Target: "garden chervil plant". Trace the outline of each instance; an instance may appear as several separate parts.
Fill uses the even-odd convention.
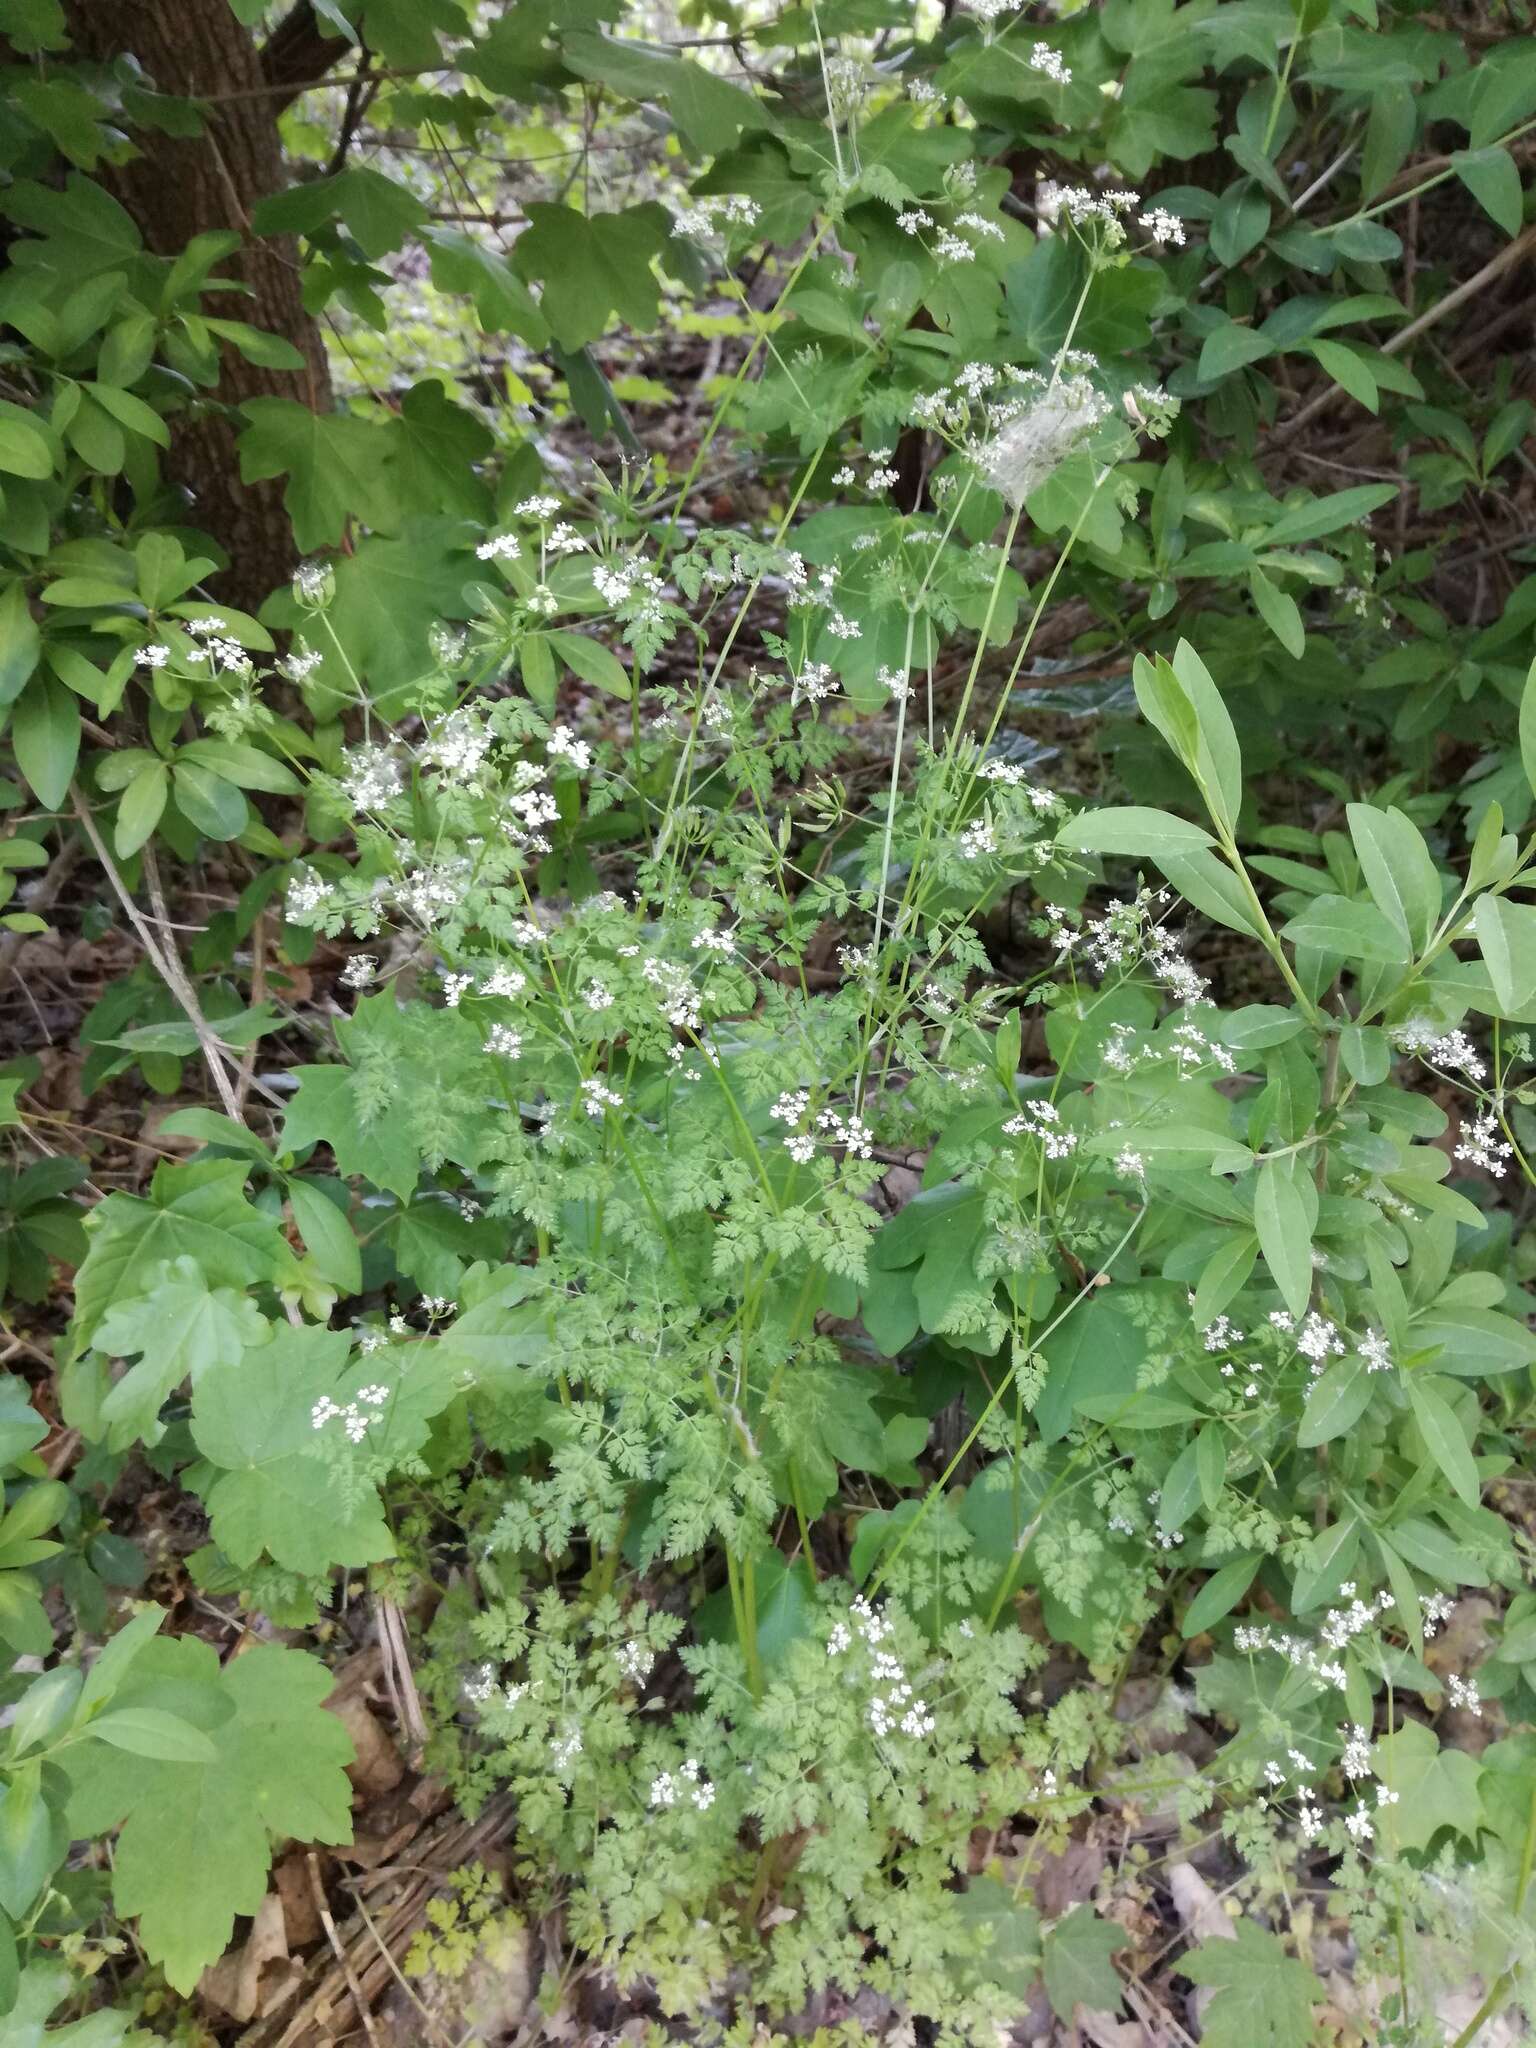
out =
[[[473,1818],[493,1798],[513,1812],[508,1878],[461,1872],[416,1960],[544,1952],[543,2016],[567,2030],[748,2043],[857,2008],[861,2038],[991,2042],[1041,1993],[1057,2018],[1170,1997],[1169,1949],[1202,2039],[1459,2041],[1529,1997],[1531,1254],[1536,729],[1520,298],[1536,57],[1514,29],[1351,4],[912,8],[495,4],[145,7],[129,26],[36,0],[7,20],[0,195],[13,261],[0,289],[0,694],[7,713],[5,971],[38,960],[36,1018],[8,1050],[0,1632],[13,1654],[0,1833],[0,2011],[41,2038],[112,2043],[210,2023],[242,1918],[303,1947],[273,1863],[296,1841],[331,1958],[370,1918],[316,1847],[349,1839],[348,1734],[326,1703],[344,1639],[373,1659],[408,1756]],[[1228,1942],[1166,1867],[1217,1874],[1239,1910]],[[1116,1830],[1117,1861],[1064,1900],[1047,1879]],[[1325,1987],[1303,1898],[1349,1930]],[[1477,1969],[1449,2038],[1438,1997]]]

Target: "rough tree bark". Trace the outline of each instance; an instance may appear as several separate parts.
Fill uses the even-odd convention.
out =
[[[172,476],[191,493],[190,519],[227,550],[231,565],[212,586],[231,603],[250,609],[289,574],[294,553],[279,483],[241,485],[234,443],[242,424],[232,409],[257,396],[287,396],[323,410],[332,400],[320,330],[302,305],[297,248],[288,240],[254,237],[249,218],[256,201],[286,183],[276,117],[301,84],[322,76],[346,44],[321,37],[307,0],[301,0],[266,45],[271,67],[226,0],[65,0],[72,47],[83,58],[106,62],[130,52],[163,92],[185,96],[214,95],[200,137],[179,139],[148,128],[134,135],[141,155],[123,166],[99,172],[157,254],[174,255],[199,232],[228,228],[242,235],[242,248],[218,266],[220,274],[239,276],[252,295],[209,297],[209,311],[249,321],[291,341],[306,358],[302,372],[261,369],[226,349],[221,383],[197,415],[177,427],[169,460]]]

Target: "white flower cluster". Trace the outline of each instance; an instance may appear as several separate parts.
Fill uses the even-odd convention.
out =
[[[353,809],[361,811],[379,811],[404,790],[402,767],[386,747],[362,746],[348,750],[343,757],[343,772],[340,778],[343,793]]]
[[[1092,230],[1106,249],[1121,247],[1127,239],[1125,221],[1136,214],[1137,224],[1146,229],[1157,245],[1183,245],[1185,238],[1182,220],[1167,209],[1152,205],[1144,212],[1137,213],[1142,204],[1140,194],[1130,190],[1097,192],[1085,187],[1048,183],[1040,189],[1039,212],[1047,220],[1065,215],[1075,228]]]
[[[322,1396],[313,1406],[311,1412],[311,1427],[316,1430],[322,1429],[332,1420],[339,1419],[348,1438],[354,1443],[361,1443],[369,1430],[380,1418],[378,1411],[388,1399],[389,1389],[380,1383],[359,1388],[356,1401],[338,1405],[328,1396]],[[373,1409],[373,1413],[363,1413],[364,1407]]]
[[[1053,910],[1050,937],[1059,957],[1079,953],[1097,975],[1141,965],[1182,1004],[1205,1004],[1207,982],[1186,962],[1175,937],[1158,921],[1161,910],[1172,901],[1170,891],[1142,888],[1134,898],[1113,900],[1101,916],[1075,928],[1061,909]],[[1211,1060],[1226,1073],[1235,1072],[1235,1062],[1225,1049],[1187,1023],[1176,1028],[1174,1056],[1185,1071]]]
[[[1408,1021],[1391,1032],[1391,1040],[1399,1051],[1422,1060],[1433,1067],[1463,1073],[1469,1080],[1480,1082],[1487,1076],[1485,1063],[1467,1034],[1459,1029],[1444,1031],[1430,1021],[1419,1019]]]
[[[449,782],[471,787],[490,753],[492,734],[468,708],[461,707],[449,713],[432,727],[420,754],[421,764],[437,768]]]
[[[1051,79],[1054,83],[1064,86],[1071,82],[1073,73],[1064,63],[1060,54],[1045,43],[1037,41],[1034,45],[1029,60],[1029,68]]]
[[[640,1638],[631,1638],[620,1645],[614,1654],[622,1679],[638,1686],[643,1684],[648,1677],[655,1663],[655,1655],[649,1645]]]
[[[827,1655],[838,1659],[848,1652],[857,1638],[866,1646],[871,1695],[866,1708],[866,1717],[874,1735],[884,1741],[895,1731],[915,1740],[933,1733],[937,1722],[925,1699],[917,1697],[900,1661],[880,1646],[890,1633],[891,1623],[862,1596],[857,1596],[850,1607],[851,1623],[836,1622],[827,1639]]]
[[[202,641],[202,645],[188,650],[185,659],[190,666],[208,661],[217,670],[248,675],[254,670],[249,656],[236,640],[227,637],[227,621],[220,615],[213,614],[188,622],[187,631]]]
[[[677,1772],[663,1771],[653,1779],[650,1790],[650,1804],[653,1809],[664,1810],[673,1808],[685,1796],[699,1812],[707,1812],[716,1800],[716,1786],[702,1771],[702,1767],[697,1759],[687,1758],[678,1768]]]
[[[825,1132],[830,1143],[845,1148],[849,1155],[858,1159],[868,1159],[872,1154],[874,1131],[856,1112],[845,1116],[832,1108],[821,1112],[816,1120],[818,1128]]]
[[[621,1109],[623,1105],[623,1096],[610,1088],[600,1080],[594,1077],[581,1082],[582,1105],[589,1117],[600,1120],[608,1109]]]
[[[1304,1672],[1323,1684],[1342,1691],[1347,1683],[1347,1674],[1336,1653],[1396,1606],[1392,1595],[1383,1591],[1370,1605],[1358,1599],[1354,1583],[1346,1582],[1339,1590],[1350,1602],[1349,1607],[1327,1611],[1320,1636],[1327,1656],[1306,1639],[1275,1630],[1266,1624],[1240,1624],[1234,1631],[1234,1647],[1243,1655],[1271,1651],[1281,1656],[1293,1669]]]
[[[1481,1168],[1495,1178],[1503,1178],[1509,1162],[1514,1155],[1512,1146],[1501,1137],[1497,1108],[1489,1104],[1471,1121],[1463,1121],[1459,1139],[1454,1154],[1455,1160]]]
[[[1394,1361],[1386,1335],[1378,1330],[1373,1329],[1367,1331],[1356,1347],[1356,1354],[1365,1362],[1368,1373],[1392,1370]]]
[[[1077,1134],[1063,1126],[1060,1113],[1054,1104],[1046,1101],[1031,1101],[1016,1115],[1007,1120],[1002,1127],[1005,1134],[1012,1136],[1027,1136],[1036,1140],[1043,1148],[1048,1159],[1058,1160],[1070,1157],[1078,1146]]]
[[[676,217],[676,232],[691,239],[703,240],[723,227],[754,227],[761,217],[761,209],[758,203],[745,195],[736,194],[724,196],[710,195],[702,197]]]

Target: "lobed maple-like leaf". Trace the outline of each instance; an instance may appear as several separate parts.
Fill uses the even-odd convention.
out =
[[[119,1914],[138,1917],[140,1941],[177,1991],[190,1994],[203,1968],[225,1949],[237,1914],[253,1914],[264,1897],[274,1838],[341,1843],[351,1839],[350,1788],[345,1772],[354,1750],[343,1725],[322,1708],[334,1682],[322,1664],[302,1652],[261,1644],[222,1667],[213,1649],[192,1637],[160,1638],[142,1648],[112,1702],[113,1712],[140,1709],[169,1713],[201,1730],[214,1748],[211,1762],[182,1762],[146,1757],[100,1743],[81,1743],[64,1753],[72,1785],[67,1818],[74,1835],[98,1834],[120,1826],[113,1867],[113,1900]]]

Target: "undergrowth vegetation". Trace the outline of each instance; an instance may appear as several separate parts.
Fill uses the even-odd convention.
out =
[[[1351,0],[1104,0],[1094,5],[423,0],[149,0],[140,10],[16,0],[0,9],[0,696],[6,707],[4,1286],[0,2039],[84,2047],[213,2038],[205,1972],[267,1903],[274,1855],[350,1839],[349,1729],[326,1704],[342,1649],[371,1644],[409,1760],[467,1816],[510,1812],[506,1869],[461,1871],[397,1974],[507,1969],[532,1930],[543,1970],[519,2039],[951,2041],[1164,2004],[1206,2043],[1476,2043],[1528,2001],[1536,1956],[1531,1214],[1536,1178],[1536,725],[1527,192],[1536,59],[1521,13]],[[1232,1906],[1190,1916],[1167,1872],[1200,1866]],[[1112,1840],[1065,1909],[1041,1874]],[[54,935],[90,982],[59,1006]]]

